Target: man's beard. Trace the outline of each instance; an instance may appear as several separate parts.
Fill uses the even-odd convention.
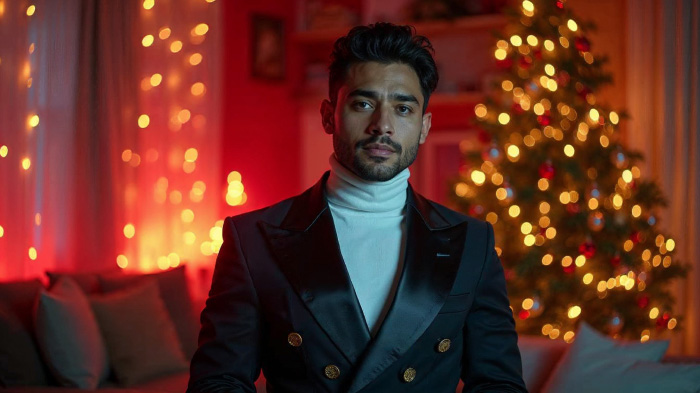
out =
[[[333,142],[335,154],[339,162],[350,169],[361,178],[368,181],[388,181],[412,164],[416,159],[419,146],[420,135],[416,143],[408,147],[403,155],[403,147],[387,136],[374,136],[359,142],[354,147],[354,152],[352,147],[333,134]],[[374,143],[387,145],[392,148],[399,157],[392,166],[382,165],[389,158],[377,157],[369,157],[367,158],[375,164],[363,162],[357,153],[366,146]]]

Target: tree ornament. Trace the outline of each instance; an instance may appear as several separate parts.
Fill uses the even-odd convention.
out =
[[[588,221],[588,226],[592,231],[597,232],[603,229],[605,224],[604,214],[599,211],[595,211],[590,213]]]
[[[606,329],[609,335],[614,335],[618,333],[622,330],[624,325],[624,321],[622,317],[616,312],[614,312],[611,317],[606,324]]]
[[[589,52],[590,50],[590,44],[589,40],[585,37],[583,36],[579,36],[574,39],[574,45],[577,50],[581,52]]]
[[[618,169],[622,169],[627,168],[629,162],[627,157],[620,147],[611,153],[611,159],[613,163]]]
[[[637,302],[638,306],[642,309],[646,308],[649,304],[649,298],[647,295],[643,295],[639,297],[638,296]]]
[[[594,257],[596,253],[596,246],[590,239],[580,245],[579,248],[579,253],[585,256],[587,258],[585,259],[590,259]]]
[[[641,240],[641,234],[637,231],[633,231],[630,235],[629,239],[635,244],[638,244]]]
[[[566,210],[570,215],[574,215],[579,213],[581,209],[580,210],[580,205],[577,203],[568,203],[566,206]]]
[[[611,258],[610,263],[613,267],[617,267],[620,265],[621,259],[618,253],[616,253],[616,255]]]
[[[535,318],[533,317],[538,317],[544,311],[544,307],[539,296],[535,295],[532,296],[533,303],[532,307],[528,310],[530,313],[530,317]]]
[[[663,330],[668,328],[668,324],[670,319],[670,315],[666,312],[665,312],[660,316],[658,317],[656,321],[656,325],[658,330]]]
[[[527,56],[521,56],[519,62],[519,66],[522,68],[527,70],[528,69],[532,66],[533,61],[531,57]]]
[[[551,121],[551,118],[548,113],[546,113],[542,115],[538,115],[537,118],[538,123],[542,126],[546,126],[550,125]]]
[[[503,160],[504,154],[500,149],[497,144],[494,143],[488,148],[482,151],[482,159],[485,161],[489,161],[497,165]]]
[[[553,165],[552,164],[551,160],[547,160],[539,166],[538,171],[540,178],[544,178],[548,180],[552,180],[554,178],[555,174],[555,169]]]
[[[492,138],[491,134],[483,129],[479,129],[477,133],[477,135],[479,142],[483,145],[489,144],[492,140]]]
[[[469,213],[470,215],[475,216],[480,216],[482,215],[484,210],[483,206],[479,205],[474,205],[470,208]]]

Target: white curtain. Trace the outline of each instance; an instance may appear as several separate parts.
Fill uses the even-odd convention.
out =
[[[223,200],[220,190],[227,180],[220,176],[219,78],[221,41],[217,1],[211,0],[114,1],[110,0],[0,0],[0,237],[0,280],[41,277],[45,270],[99,270],[118,266],[143,271],[172,267],[184,262],[194,266],[211,265],[216,223]],[[143,114],[151,120],[143,129],[138,123]],[[157,84],[153,74],[159,74],[163,80]],[[153,40],[145,46],[147,35]]]
[[[644,174],[656,180],[665,192],[669,207],[662,213],[662,226],[676,239],[678,259],[690,265],[691,269],[686,281],[676,283],[677,310],[684,315],[683,331],[673,336],[671,350],[676,353],[700,355],[700,59],[700,2],[696,0],[635,0],[627,2],[628,12],[627,95],[630,120],[627,129],[627,139],[630,146],[643,152],[646,158]]]

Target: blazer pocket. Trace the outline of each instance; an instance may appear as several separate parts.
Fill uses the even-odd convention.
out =
[[[471,293],[468,292],[463,294],[455,295],[449,295],[446,300],[443,306],[439,312],[440,314],[449,313],[457,313],[466,311],[470,308],[471,304]]]

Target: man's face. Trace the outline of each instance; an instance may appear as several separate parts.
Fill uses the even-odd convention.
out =
[[[425,143],[431,124],[431,113],[422,114],[424,99],[417,74],[410,66],[399,63],[389,63],[365,62],[352,65],[349,69],[344,82],[338,91],[335,107],[329,100],[324,100],[321,107],[322,121],[325,132],[333,135],[334,152],[339,162],[363,179],[373,181],[386,181],[391,179],[408,166],[415,160],[419,145]]]

